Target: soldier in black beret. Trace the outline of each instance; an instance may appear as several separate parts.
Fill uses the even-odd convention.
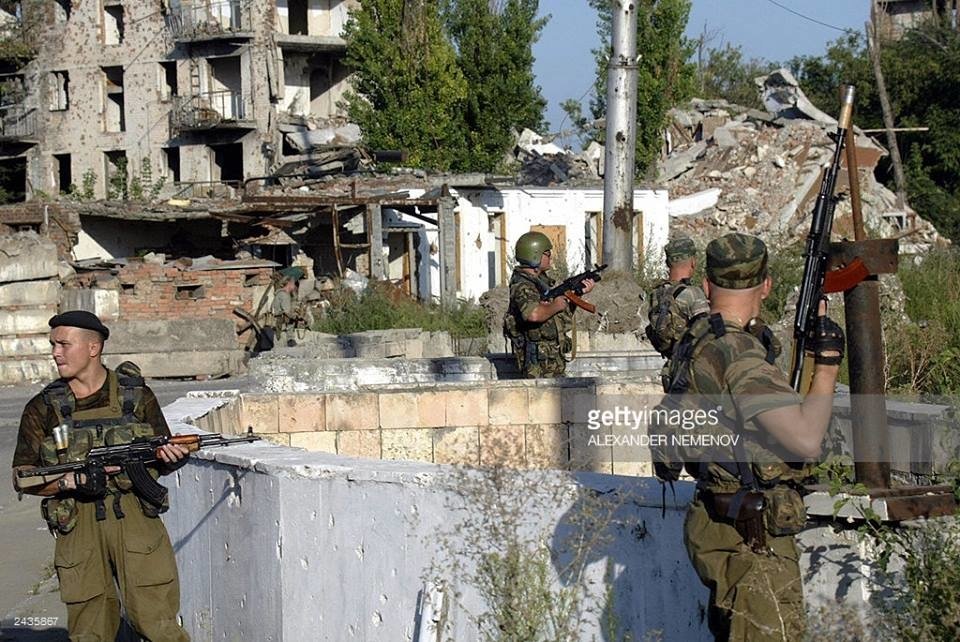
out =
[[[121,603],[130,623],[142,637],[158,642],[190,640],[176,619],[179,611],[179,586],[175,556],[166,529],[158,516],[168,506],[152,504],[135,494],[129,477],[116,467],[87,467],[85,472],[67,474],[37,486],[20,487],[16,471],[86,459],[90,447],[123,444],[137,439],[171,434],[154,394],[144,383],[138,368],[127,361],[111,370],[102,364],[101,355],[110,330],[93,314],[75,309],[49,319],[51,351],[60,377],[28,402],[22,415],[13,462],[15,490],[42,496],[41,512],[56,540],[54,560],[62,599],[66,605],[70,639],[114,640],[120,625]],[[169,444],[159,448],[156,475],[170,473],[184,463],[189,452],[182,446]]]

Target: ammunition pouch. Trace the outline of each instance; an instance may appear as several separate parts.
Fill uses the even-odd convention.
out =
[[[55,535],[65,535],[71,532],[76,526],[78,515],[77,500],[71,497],[61,498],[47,497],[41,503],[41,513],[50,531]]]
[[[806,512],[802,497],[795,489],[783,484],[779,484],[763,492],[766,500],[765,523],[767,531],[773,536],[793,535],[799,533],[803,528],[806,522]]]

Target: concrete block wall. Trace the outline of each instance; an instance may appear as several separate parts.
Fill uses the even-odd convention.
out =
[[[24,232],[0,238],[0,384],[12,384],[53,379],[57,372],[50,354],[48,319],[57,313],[60,290],[57,249],[53,242],[32,232]]]
[[[612,447],[600,445],[595,438],[605,431],[589,428],[586,415],[590,409],[612,407],[626,399],[655,401],[660,393],[656,383],[649,381],[606,383],[571,379],[567,380],[488,381],[470,386],[443,384],[347,392],[283,394],[263,393],[242,393],[238,399],[198,420],[198,427],[216,432],[242,433],[249,427],[272,443],[363,458],[487,466],[502,465],[519,468],[584,470],[616,474],[651,475],[649,451],[638,451],[627,457],[615,455]]]
[[[197,454],[165,484],[170,487],[172,509],[163,516],[178,556],[183,622],[194,641],[223,640],[418,640],[431,626],[423,601],[443,605],[446,627],[441,638],[469,642],[480,638],[475,621],[467,613],[483,614],[484,603],[469,575],[473,540],[487,541],[495,550],[504,544],[460,527],[460,508],[487,515],[462,492],[463,472],[448,466],[408,462],[373,461],[262,444],[252,444]],[[612,498],[617,508],[590,533],[603,543],[591,548],[585,560],[584,578],[593,588],[580,601],[583,617],[580,640],[635,639],[710,640],[704,615],[708,594],[695,575],[683,546],[683,515],[692,496],[692,484],[679,481],[663,506],[660,485],[652,479],[553,471],[527,474],[527,507],[522,519],[523,541],[543,543],[555,561],[570,555],[564,540],[582,509],[575,498],[584,494]],[[822,524],[812,526],[798,537],[807,610],[845,606],[862,613],[870,594],[871,560],[855,537]],[[181,399],[163,410],[174,432],[190,432],[197,423],[222,429],[229,413],[243,412],[226,397]],[[555,565],[547,573],[554,591],[567,585]],[[279,421],[280,401],[265,414]],[[522,402],[506,409],[521,417]],[[453,561],[465,566],[467,573],[455,573]],[[610,621],[617,622],[618,632],[610,633]],[[227,414],[211,411],[233,407]]]

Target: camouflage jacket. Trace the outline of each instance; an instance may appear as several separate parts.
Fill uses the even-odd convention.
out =
[[[717,338],[711,331],[709,317],[702,317],[693,322],[689,329],[695,345],[690,361],[675,360],[671,365],[671,379],[675,378],[678,369],[686,367],[689,386],[686,393],[702,407],[717,408],[744,438],[747,456],[751,463],[754,474],[760,483],[770,483],[780,480],[799,480],[809,475],[808,467],[786,463],[795,457],[789,453],[755,421],[756,416],[770,410],[801,403],[799,395],[793,390],[784,374],[768,360],[768,350],[758,339],[735,323],[724,320],[724,333]],[[716,492],[734,492],[741,482],[722,466],[710,463],[700,484]]]
[[[669,358],[675,345],[682,337],[690,320],[699,314],[709,313],[709,304],[702,290],[685,279],[681,281],[661,280],[649,294],[649,318],[650,324],[647,329],[647,335],[656,349],[664,356]]]

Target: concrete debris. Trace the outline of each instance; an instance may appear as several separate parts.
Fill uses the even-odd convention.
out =
[[[321,127],[313,130],[305,129],[295,132],[285,133],[285,140],[299,152],[307,152],[316,147],[331,145],[342,146],[355,146],[361,142],[361,132],[358,125],[351,123],[342,125]]]
[[[569,187],[588,184],[595,185],[600,179],[601,164],[603,157],[603,147],[595,142],[583,152],[576,154],[569,150],[564,150],[552,143],[544,142],[542,136],[528,129],[524,129],[517,137],[512,156],[508,160],[519,165],[518,184],[524,185],[547,186],[563,184]]]
[[[675,147],[659,164],[660,184],[670,192],[671,235],[690,235],[703,247],[710,239],[734,230],[758,235],[776,248],[801,245],[806,235],[824,168],[833,153],[835,121],[829,118],[812,120],[818,113],[787,74],[774,73],[780,84],[779,102],[783,110],[777,114],[765,113],[720,101],[691,100],[686,109],[673,109],[669,132]],[[870,137],[858,133],[856,140],[863,214],[868,237],[901,237],[901,252],[919,252],[933,244],[947,243],[931,224],[910,211],[897,212],[895,195],[874,178],[874,168],[886,151]],[[854,237],[846,171],[838,179],[838,193],[842,195],[835,212],[833,240]],[[791,108],[786,105],[789,92],[793,96]]]
[[[800,87],[798,82],[788,69],[780,68],[765,76],[758,77],[753,80],[761,92],[761,98],[765,107],[777,117],[786,118],[809,118],[825,124],[835,126],[837,122],[834,118],[823,112],[810,102]]]

